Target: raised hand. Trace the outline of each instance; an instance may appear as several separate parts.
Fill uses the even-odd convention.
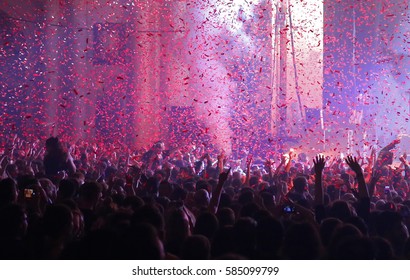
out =
[[[397,139],[393,140],[391,144],[395,146],[396,145],[400,143],[402,141],[400,139]]]
[[[324,156],[322,155],[317,155],[313,160],[315,173],[318,174],[322,174],[323,171],[326,163],[326,160]]]
[[[324,205],[324,200],[322,182],[322,173],[324,169],[326,162],[326,158],[322,155],[318,155],[313,159],[315,174],[316,172],[315,181],[315,201],[314,201],[316,206],[323,205]]]
[[[226,156],[225,157],[225,152],[223,151],[222,150],[221,154],[218,155],[217,158],[218,161],[223,161],[224,160]]]
[[[345,160],[345,161],[352,170],[357,174],[362,173],[362,169],[359,163],[358,162],[356,157],[351,156],[347,156]]]
[[[370,154],[370,156],[368,157],[366,157],[367,163],[370,168],[373,164],[376,157],[376,152],[374,148],[372,148]]]
[[[371,150],[371,155],[370,155],[373,161],[375,160],[377,156],[376,151],[377,150],[373,147]]]
[[[382,149],[382,151],[389,151],[395,148],[397,144],[398,144],[402,141],[400,139],[396,139],[394,140]]]
[[[405,165],[408,165],[407,158],[407,154],[405,153],[401,156],[399,157],[401,158],[399,158],[401,162]]]
[[[267,158],[265,162],[265,167],[269,168],[273,166],[272,165],[274,164],[274,161],[270,159]]]
[[[247,157],[246,162],[248,168],[249,168],[253,160],[253,157],[250,153]]]
[[[289,154],[289,159],[291,160],[295,158],[296,158],[296,154],[294,150],[294,149],[291,148],[288,154]]]
[[[229,175],[231,169],[230,167],[227,171],[223,172],[221,172],[219,176],[219,180],[218,182],[219,184],[224,183],[227,179]]]
[[[281,164],[285,165],[288,161],[289,159],[290,161],[289,155],[287,154],[283,154],[281,157]]]
[[[359,197],[362,198],[368,198],[369,196],[368,188],[367,187],[363,176],[363,172],[361,167],[359,163],[357,161],[356,157],[348,156],[347,157],[345,160],[345,161],[349,166],[356,174],[358,182]]]

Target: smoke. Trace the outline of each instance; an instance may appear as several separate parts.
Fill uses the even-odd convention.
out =
[[[189,33],[187,37],[187,62],[189,66],[190,74],[191,93],[195,101],[193,105],[197,115],[204,123],[208,129],[216,148],[230,155],[232,148],[232,131],[230,127],[231,111],[234,105],[231,98],[232,94],[237,94],[238,88],[236,83],[231,76],[228,67],[232,58],[240,53],[243,48],[254,48],[249,37],[242,30],[243,21],[251,18],[250,5],[256,4],[241,5],[240,1],[225,1],[212,0],[208,1],[197,1],[189,2],[188,19]]]

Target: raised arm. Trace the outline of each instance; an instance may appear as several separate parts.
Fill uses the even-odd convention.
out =
[[[394,148],[395,148],[396,145],[400,143],[400,139],[395,139],[397,140],[394,140],[389,144],[382,149],[381,152],[384,151],[389,151]]]
[[[380,172],[380,169],[384,166],[391,164],[390,159],[391,161],[391,154],[390,150],[392,150],[396,145],[400,143],[400,139],[396,139],[386,146],[380,151],[376,161],[374,165],[373,172]]]
[[[369,197],[373,197],[375,191],[375,187],[378,181],[380,176],[378,175],[380,174],[376,173],[372,175],[370,181],[369,186],[368,184]]]
[[[273,178],[273,174],[272,169],[273,161],[267,158],[265,162],[265,169],[268,173],[269,177],[269,182],[272,182]]]
[[[246,162],[246,173],[245,186],[249,186],[250,176],[250,171],[251,165],[253,158],[253,156],[252,155],[248,155]]]
[[[287,158],[287,162],[285,168],[285,172],[288,173],[289,173],[290,169],[292,165],[292,160],[295,156],[296,155],[292,152],[294,151],[290,151],[287,157],[285,158]]]
[[[71,146],[68,150],[67,155],[67,164],[68,172],[71,176],[72,175],[76,172],[76,167],[74,163],[74,160],[71,154],[72,150]]]
[[[369,157],[366,157],[367,163],[368,164],[364,167],[364,171],[366,175],[365,180],[366,183],[370,184],[372,180],[372,172],[376,158],[376,152],[374,148],[373,149],[372,147],[371,152]],[[369,187],[369,194],[371,197],[370,185]]]
[[[314,202],[315,218],[317,223],[320,224],[322,220],[326,218],[326,212],[324,204],[323,185],[323,179],[322,179],[324,167],[325,167],[326,161],[325,157],[322,155],[317,155],[313,160],[314,165],[315,177],[315,191]]]
[[[314,165],[315,177],[315,197],[314,201],[316,206],[320,205],[324,205],[323,187],[322,184],[322,176],[326,161],[325,157],[322,155],[317,155],[313,160]]]
[[[280,172],[286,161],[286,160],[282,155],[281,160],[278,166],[276,167],[275,172],[273,176],[275,181],[276,181],[277,177],[279,176]]]
[[[5,172],[6,168],[9,163],[9,159],[8,156],[4,155],[1,157],[0,158],[0,179],[2,179]]]
[[[224,152],[222,151],[220,155],[217,156],[217,164],[218,172],[220,175],[223,171],[225,156]]]
[[[222,188],[228,177],[231,169],[230,167],[227,171],[220,173],[218,183],[212,194],[212,197],[209,204],[209,208],[208,208],[211,213],[216,214],[217,211],[219,206],[220,198],[222,192]]]
[[[360,198],[369,198],[369,194],[365,181],[362,169],[359,163],[358,162],[356,157],[348,156],[345,160],[345,161],[351,169],[355,172],[357,180],[358,180],[358,193]]]

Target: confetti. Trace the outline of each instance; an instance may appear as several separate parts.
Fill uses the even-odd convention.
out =
[[[23,8],[18,1],[8,1],[10,17],[2,17],[0,27],[2,37],[0,71],[1,75],[0,114],[2,136],[12,132],[31,139],[43,138],[51,133],[68,138],[102,142],[120,141],[131,147],[145,147],[162,138],[169,147],[190,141],[223,150],[237,158],[242,146],[250,147],[253,153],[263,155],[275,146],[278,139],[296,140],[302,146],[318,145],[314,149],[333,149],[332,144],[338,143],[338,152],[358,143],[385,144],[398,135],[409,135],[410,104],[409,17],[408,0],[384,1],[379,5],[368,5],[363,2],[296,0],[282,12],[273,0],[237,1],[222,0],[196,1],[163,1],[147,4],[143,1],[107,2],[103,10],[99,0],[86,4],[78,0],[69,7],[62,1],[56,6],[50,0],[39,9],[29,3]],[[352,143],[348,144],[348,132],[353,130]],[[129,131],[138,132],[136,138]]]

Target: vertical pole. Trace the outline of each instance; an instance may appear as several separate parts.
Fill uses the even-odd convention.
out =
[[[280,32],[280,45],[279,49],[280,53],[279,65],[280,63],[279,72],[279,90],[277,94],[279,110],[278,120],[279,126],[279,137],[282,138],[287,136],[286,130],[287,118],[287,108],[286,104],[287,90],[287,33],[288,29],[286,25],[286,14],[287,6],[284,0],[279,6],[279,16],[281,21]]]

